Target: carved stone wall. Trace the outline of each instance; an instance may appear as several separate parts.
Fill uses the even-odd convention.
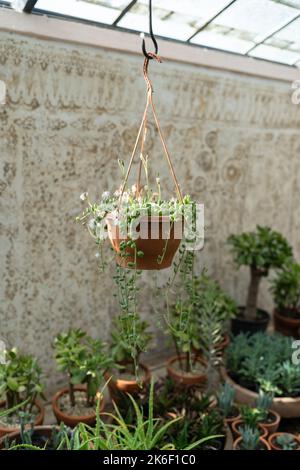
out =
[[[44,41],[1,32],[0,37],[0,77],[7,85],[7,105],[0,107],[0,193],[1,273],[0,336],[39,357],[51,386],[58,380],[53,363],[51,345],[54,334],[71,326],[81,327],[93,334],[108,337],[111,317],[117,312],[111,275],[100,275],[97,270],[94,246],[88,234],[73,219],[82,209],[78,196],[86,190],[95,195],[119,185],[117,158],[128,160],[137,131],[144,105],[145,88],[141,73],[142,58],[91,48]],[[199,267],[206,265],[236,299],[243,304],[248,276],[247,270],[236,271],[225,243],[230,233],[253,228],[257,223],[268,224],[284,233],[293,245],[296,253],[300,255],[300,182],[300,106],[292,105],[290,84],[253,78],[171,63],[151,64],[157,108],[183,190],[205,204],[206,228],[206,242],[204,252],[199,255]],[[172,189],[154,127],[150,125],[148,150],[165,185]],[[151,286],[156,282],[163,283],[167,273],[160,273],[156,281],[150,276],[146,277],[143,292],[144,315],[157,327],[152,311],[157,310],[157,299],[151,295]],[[259,301],[262,307],[272,308],[266,282]],[[158,348],[162,336],[158,333]]]

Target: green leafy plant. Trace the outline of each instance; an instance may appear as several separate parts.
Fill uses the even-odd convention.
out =
[[[259,422],[261,422],[263,416],[261,410],[255,407],[256,408],[253,408],[245,405],[240,407],[241,414],[243,422],[243,427],[248,426],[246,427],[250,428],[254,430],[257,429]]]
[[[66,333],[62,333],[56,336],[54,341],[55,357],[59,370],[67,373],[69,381],[69,395],[71,406],[75,406],[76,400],[74,388],[75,385],[86,384],[86,398],[88,406],[94,406],[95,397],[101,383],[103,373],[108,367],[112,366],[113,362],[112,358],[108,355],[104,348],[104,344],[99,340],[95,340],[90,337],[80,329],[71,329]]]
[[[267,393],[277,396],[298,396],[300,392],[300,365],[293,364],[292,359],[292,339],[278,334],[270,335],[260,332],[250,336],[242,334],[235,337],[231,342],[227,350],[227,369],[231,377],[240,384],[258,393],[260,389]]]
[[[223,417],[226,418],[231,417],[233,413],[234,407],[234,402],[236,393],[234,388],[230,385],[230,384],[226,383],[221,386],[219,391],[217,395],[217,399],[218,407],[221,412]]]
[[[271,284],[271,291],[274,297],[276,307],[280,313],[295,318],[300,318],[300,264],[291,261],[286,263],[285,263],[281,270],[278,270],[276,275]]]
[[[242,438],[239,445],[240,450],[256,450],[259,448],[260,440],[260,436],[258,430],[254,428],[247,426],[244,427],[240,429],[241,437]]]
[[[43,391],[43,386],[41,382],[41,370],[36,359],[29,355],[22,354],[15,348],[5,351],[5,362],[0,364],[0,395],[5,397],[7,410],[12,409],[32,414],[36,398],[42,395]]]
[[[249,286],[245,313],[245,317],[251,320],[257,319],[257,301],[260,283],[263,277],[267,277],[271,268],[280,268],[288,259],[292,257],[292,250],[285,238],[279,233],[268,227],[257,226],[256,232],[247,232],[237,235],[231,235],[228,240],[231,246],[235,261],[238,266],[249,266],[250,270],[251,278]]]
[[[149,331],[149,326],[148,322],[144,321],[136,314],[122,314],[114,320],[114,327],[111,334],[112,341],[111,342],[111,354],[114,360],[114,362],[122,366],[130,372],[138,376],[138,367],[140,354],[146,351],[152,339],[152,335]]]
[[[295,450],[300,448],[300,445],[296,438],[292,434],[286,433],[282,433],[282,434],[276,437],[275,440],[276,444],[283,450]]]
[[[260,414],[260,419],[258,419],[262,422],[267,420],[269,413],[269,411],[273,402],[274,398],[274,394],[272,393],[267,393],[262,390],[259,390],[259,396],[256,402],[255,408],[259,410]]]

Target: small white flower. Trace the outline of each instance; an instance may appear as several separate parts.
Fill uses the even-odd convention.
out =
[[[109,198],[110,196],[110,192],[108,191],[104,191],[102,194],[102,199],[104,199],[104,200]]]
[[[160,178],[158,177],[157,176],[156,181],[157,185],[160,185]]]
[[[132,186],[131,190],[133,194],[136,194],[137,190],[137,185],[135,184],[133,185]]]
[[[96,258],[99,258],[100,257],[100,253],[98,251],[95,255]]]
[[[85,192],[81,194],[80,197],[81,200],[84,201],[86,200],[88,196],[88,192]]]

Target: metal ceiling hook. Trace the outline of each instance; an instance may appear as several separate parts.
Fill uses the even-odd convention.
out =
[[[149,33],[153,43],[155,51],[155,55],[157,55],[158,51],[158,45],[155,37],[153,32],[152,17],[152,0],[149,0]],[[146,50],[146,44],[145,39],[143,36],[142,49],[143,53],[145,57],[149,60],[152,60],[153,58]]]

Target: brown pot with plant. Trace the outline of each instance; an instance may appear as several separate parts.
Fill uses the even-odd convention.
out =
[[[112,360],[105,351],[103,343],[99,340],[95,340],[90,337],[80,329],[71,329],[66,333],[62,333],[57,336],[54,341],[55,357],[59,370],[66,373],[69,381],[68,386],[58,391],[54,396],[52,400],[52,407],[58,423],[63,422],[67,425],[73,427],[80,422],[92,425],[96,419],[96,406],[99,406],[100,413],[104,408],[104,398],[102,394],[99,390],[103,378],[103,374],[107,367],[111,366]]]
[[[265,331],[268,325],[269,319],[269,314],[263,310],[258,308],[258,297],[261,280],[269,275],[270,268],[280,268],[292,255],[292,250],[285,238],[279,233],[272,230],[268,227],[257,226],[256,232],[247,232],[237,235],[231,235],[228,240],[231,246],[235,261],[238,267],[247,265],[250,269],[250,281],[248,291],[246,306],[240,308],[239,314],[236,318],[232,320],[232,333],[236,335],[242,332],[254,333],[258,331]]]
[[[271,450],[270,446],[266,439],[260,435],[258,429],[254,429],[250,427],[246,426],[241,429],[240,436],[234,441],[233,446],[233,450],[247,450],[245,451],[254,450]]]
[[[300,438],[297,436],[293,434],[285,432],[278,432],[270,435],[268,440],[269,444],[270,445],[272,450],[300,450]]]
[[[271,286],[271,291],[273,295],[276,308],[274,311],[274,322],[275,330],[287,336],[291,336],[295,338],[300,338],[300,265],[294,261],[288,261],[281,269],[277,271],[276,276],[273,280]]]
[[[29,424],[31,421],[35,425],[42,425],[44,418],[44,407],[37,397],[43,396],[43,386],[41,382],[41,370],[35,358],[29,355],[23,355],[15,348],[4,351],[5,356],[5,360],[0,366],[0,395],[6,398],[0,402],[0,411],[2,411],[0,418],[0,437],[12,432],[16,432],[20,429],[21,421],[26,418]]]
[[[140,361],[140,357],[141,353],[146,351],[153,337],[149,331],[149,324],[141,319],[139,315],[124,312],[114,320],[114,328],[111,334],[112,341],[111,344],[111,355],[113,358],[115,366],[105,371],[104,377],[108,384],[111,396],[115,400],[119,400],[119,393],[127,393],[134,394],[139,392],[145,388],[150,382],[151,378],[151,373],[149,367]],[[119,288],[123,293],[124,281],[124,272],[120,267],[117,282]],[[127,287],[127,291],[132,284],[128,280]]]

